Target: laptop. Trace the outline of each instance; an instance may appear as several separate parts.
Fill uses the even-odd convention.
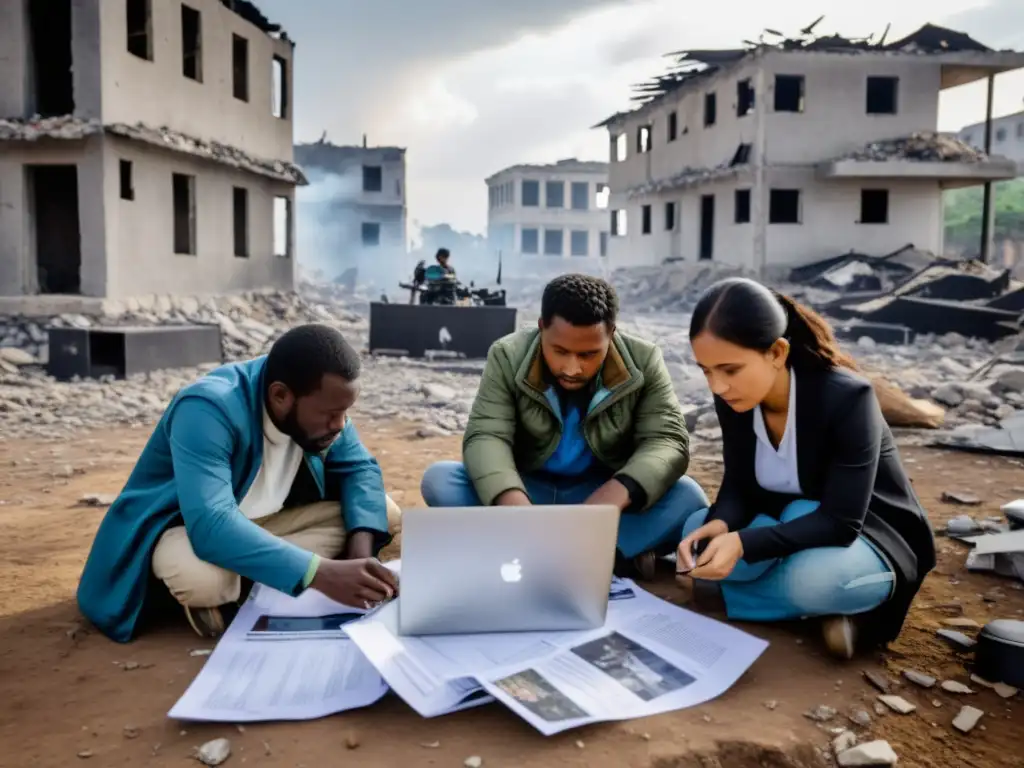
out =
[[[605,623],[614,564],[620,513],[613,505],[550,505],[517,507],[422,508],[405,510],[402,522],[401,584],[398,602],[398,628],[401,635],[426,635],[506,632],[583,630],[597,628]]]

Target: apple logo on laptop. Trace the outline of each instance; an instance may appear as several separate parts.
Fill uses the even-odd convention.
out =
[[[522,567],[518,558],[510,562],[502,564],[500,568],[500,575],[503,581],[507,583],[516,583],[522,580]]]

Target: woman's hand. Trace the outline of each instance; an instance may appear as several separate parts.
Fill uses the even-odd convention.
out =
[[[719,535],[712,539],[708,546],[698,560],[697,567],[691,571],[690,576],[695,579],[716,580],[721,580],[729,576],[743,555],[743,546],[738,532],[733,532]]]
[[[706,523],[694,531],[682,540],[677,551],[677,573],[683,574],[687,573],[695,568],[694,551],[698,544],[706,539],[712,539],[728,532],[727,524],[720,520],[713,520]]]

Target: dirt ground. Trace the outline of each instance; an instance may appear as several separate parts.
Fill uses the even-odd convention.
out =
[[[687,768],[691,766],[814,766],[833,729],[853,727],[863,739],[886,738],[900,756],[900,766],[987,768],[1024,765],[1024,716],[1020,697],[1003,700],[987,689],[962,698],[904,683],[896,691],[919,707],[912,715],[875,714],[875,692],[862,676],[865,669],[879,670],[898,683],[901,670],[909,668],[945,679],[969,682],[963,661],[935,636],[944,619],[967,618],[980,622],[1024,614],[1024,592],[1017,583],[964,571],[965,546],[940,538],[940,566],[928,579],[902,635],[888,654],[842,663],[824,657],[811,623],[784,627],[747,626],[746,630],[770,640],[770,648],[730,692],[705,706],[644,720],[593,726],[546,739],[498,704],[432,720],[422,719],[392,695],[370,708],[307,723],[182,726],[165,715],[205,662],[188,651],[211,646],[195,637],[185,624],[120,646],[83,626],[73,599],[75,587],[102,509],[78,505],[85,494],[118,492],[150,430],[140,427],[87,435],[72,445],[29,441],[0,443],[0,766],[192,766],[192,749],[211,738],[229,737],[234,751],[227,765],[280,766],[461,766],[468,756],[482,756],[485,766],[561,766]],[[909,448],[903,450],[917,488],[937,527],[966,509],[942,503],[943,490],[971,491],[983,499],[983,506],[966,510],[977,516],[999,515],[999,504],[1024,495],[1024,464],[1008,460]],[[405,507],[419,505],[418,482],[424,468],[437,459],[458,457],[458,438],[414,439],[409,425],[362,423],[363,438],[380,459],[393,497]],[[713,494],[721,472],[714,454],[697,455],[690,472]],[[952,730],[950,723],[965,700],[987,713],[969,736]],[[686,595],[666,572],[652,590],[669,599],[683,601]],[[820,726],[803,715],[821,704],[840,712],[832,721]],[[847,716],[860,709],[872,713],[869,728],[853,726]]]

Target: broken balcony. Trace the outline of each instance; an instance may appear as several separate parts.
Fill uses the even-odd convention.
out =
[[[817,177],[824,180],[893,178],[909,180],[936,180],[948,188],[1016,178],[1018,172],[1016,163],[1008,158],[989,155],[954,137],[931,132],[923,132],[895,139],[873,142],[847,155],[820,163],[816,167]]]

